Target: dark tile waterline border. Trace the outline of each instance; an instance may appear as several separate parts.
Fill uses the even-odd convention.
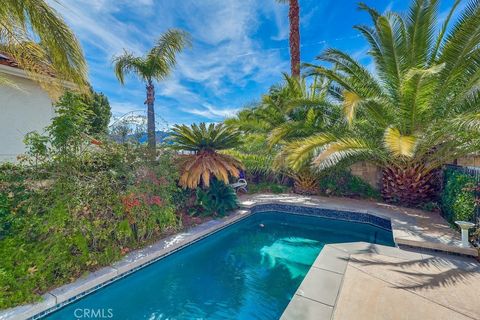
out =
[[[116,273],[116,276],[111,277],[97,285],[87,289],[59,303],[56,302],[59,298],[57,293],[63,286],[53,290],[45,295],[51,295],[50,298],[55,300],[55,305],[46,307],[42,311],[40,306],[42,302],[36,304],[32,304],[29,309],[25,309],[26,306],[20,306],[18,312],[15,312],[15,308],[0,311],[0,320],[15,319],[39,319],[57,311],[62,308],[117,281],[130,275],[137,271],[146,267],[178,251],[220,231],[258,212],[281,212],[309,216],[313,216],[330,219],[347,221],[372,225],[388,231],[392,231],[391,222],[389,219],[379,217],[373,214],[362,212],[357,212],[323,208],[308,206],[272,203],[265,203],[251,206],[250,208],[239,209],[226,218],[228,220],[217,220],[209,221],[186,231],[158,241],[157,243],[151,246],[132,253],[132,255],[143,253],[142,251],[159,244],[167,244],[169,239],[174,240],[179,235],[193,236],[193,239],[189,239],[177,246],[173,246],[169,251],[167,247],[161,247],[157,252],[168,250],[162,254],[156,255],[155,252],[150,253],[151,259],[147,256],[143,257],[140,255],[139,259],[129,262],[129,256],[111,266],[100,269],[97,272],[110,268],[112,273]],[[41,310],[32,316],[25,316],[26,313],[32,312],[35,307]],[[70,290],[75,291],[75,284],[85,279],[81,278],[75,282],[64,286],[73,286]],[[121,263],[126,264],[122,269],[127,269],[122,272],[118,267]],[[142,259],[148,260],[136,265],[136,261]],[[136,266],[129,268],[128,264]],[[64,294],[68,295],[68,288]],[[95,281],[95,278],[90,280]]]
[[[274,212],[276,211],[302,215],[313,216],[330,219],[369,224],[387,231],[392,231],[391,219],[383,218],[373,214],[364,212],[357,212],[333,209],[329,209],[309,206],[295,205],[273,203],[271,204],[261,204],[255,205],[249,210],[253,213],[260,212]]]

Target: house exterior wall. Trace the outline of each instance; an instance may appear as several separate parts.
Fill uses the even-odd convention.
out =
[[[2,76],[7,78],[18,86],[19,90],[10,86],[0,85],[0,162],[15,161],[17,156],[25,152],[25,147],[23,143],[24,136],[29,132],[34,131],[43,132],[45,127],[49,125],[54,114],[54,110],[52,106],[52,102],[47,93],[38,86],[35,82],[20,76],[2,73]]]

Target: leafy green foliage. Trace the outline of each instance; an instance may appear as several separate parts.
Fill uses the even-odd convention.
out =
[[[271,193],[275,194],[286,193],[290,192],[291,188],[287,186],[280,184],[269,182],[261,182],[257,184],[253,184],[253,183],[248,185],[248,192],[249,194],[262,193]]]
[[[477,183],[473,177],[464,173],[447,169],[444,173],[444,178],[446,182],[441,199],[441,206],[443,214],[447,220],[453,224],[456,220],[469,221],[474,222],[474,216],[476,208],[475,197],[475,187]]]
[[[47,129],[52,147],[51,151],[64,158],[67,156],[79,153],[84,144],[85,137],[91,129],[89,119],[93,114],[82,100],[81,96],[71,92],[66,92],[55,105],[55,109],[56,115]]]
[[[198,188],[196,193],[197,199],[197,204],[201,206],[204,210],[204,214],[209,215],[215,215],[224,216],[227,212],[232,210],[238,207],[238,200],[235,191],[230,187],[221,181],[217,180],[213,180],[211,183],[209,188],[205,190]]]
[[[101,93],[97,93],[91,87],[88,94],[78,93],[70,91],[65,92],[60,98],[58,102],[55,104],[58,111],[69,108],[77,109],[81,108],[85,118],[85,122],[88,127],[87,133],[95,137],[97,137],[108,133],[108,127],[111,116],[111,108],[107,97]]]
[[[90,127],[89,133],[94,136],[104,135],[108,133],[108,126],[110,121],[111,115],[111,108],[107,97],[102,93],[95,92],[91,87],[90,89],[90,94],[86,94],[82,95],[82,99],[85,104],[90,111],[91,115],[88,120]]]
[[[327,195],[342,196],[347,196],[363,198],[378,199],[380,198],[380,193],[367,183],[360,178],[353,175],[347,170],[338,168],[340,169],[330,170],[321,174],[319,178],[319,184],[320,192]]]
[[[144,155],[137,150],[110,146],[107,150],[83,157],[68,172],[62,163],[62,170],[55,173],[56,164],[39,168],[36,174],[21,167],[2,167],[0,189],[0,258],[0,309],[36,299],[39,294],[54,286],[70,281],[85,272],[110,263],[131,249],[136,248],[180,227],[180,222],[176,214],[176,208],[172,200],[172,194],[177,190],[176,181],[178,177],[173,161],[174,157],[167,152],[155,163],[141,161]]]

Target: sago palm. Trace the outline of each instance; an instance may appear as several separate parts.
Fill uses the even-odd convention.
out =
[[[114,71],[117,78],[122,85],[124,84],[126,75],[133,73],[142,81],[146,83],[146,99],[144,103],[147,105],[147,127],[148,145],[153,151],[156,147],[155,126],[155,117],[154,104],[155,98],[154,81],[160,81],[164,79],[171,73],[172,69],[176,64],[176,58],[177,54],[190,44],[190,37],[186,32],[174,29],[170,29],[161,36],[153,48],[144,56],[136,56],[126,51],[121,55],[114,57]]]
[[[50,78],[46,78],[45,75],[54,75],[57,80],[65,80],[75,83],[82,89],[88,89],[87,82],[87,67],[79,41],[57,12],[43,0],[3,0],[0,6],[0,50],[15,60],[21,68],[25,70],[32,79],[37,80],[48,92],[57,96],[63,87],[59,81],[55,82]],[[5,83],[5,77],[0,82]]]
[[[204,123],[188,125],[175,125],[172,129],[170,138],[173,143],[173,149],[191,153],[180,155],[181,165],[181,175],[178,183],[183,187],[193,189],[200,185],[208,188],[212,177],[229,184],[229,176],[238,177],[243,166],[240,161],[229,155],[220,153],[218,151],[232,148],[239,144],[239,133],[235,130],[229,128],[222,124],[210,124],[208,126]]]
[[[316,155],[312,164],[323,169],[348,159],[362,159],[376,163],[383,168],[383,194],[386,200],[414,204],[428,201],[436,192],[436,171],[443,164],[462,156],[478,150],[480,145],[479,123],[480,97],[480,2],[476,0],[470,1],[455,23],[450,25],[459,1],[455,2],[441,28],[437,29],[439,23],[438,12],[438,0],[417,0],[412,2],[409,11],[405,16],[392,12],[382,14],[362,3],[359,7],[371,16],[372,26],[355,26],[370,45],[369,54],[374,61],[375,73],[371,72],[348,54],[334,49],[327,49],[318,59],[333,65],[331,69],[321,66],[310,65],[310,74],[326,76],[333,81],[330,90],[331,98],[339,102],[343,109],[346,126],[344,130],[318,133],[302,140],[290,143],[288,161],[294,166],[299,166],[313,151]]]

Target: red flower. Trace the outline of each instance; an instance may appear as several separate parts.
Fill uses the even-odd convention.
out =
[[[98,146],[102,145],[102,142],[96,139],[92,139],[91,142],[91,144],[98,145]]]
[[[130,193],[122,198],[122,203],[124,207],[127,212],[130,212],[133,208],[141,205],[141,203],[137,196],[136,195],[132,193]]]
[[[153,205],[162,206],[163,204],[163,199],[162,201],[161,197],[157,196],[154,196],[150,197],[150,198],[148,202],[149,205]]]

